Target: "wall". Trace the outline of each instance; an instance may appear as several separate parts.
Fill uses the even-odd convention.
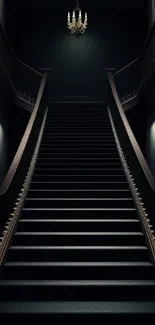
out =
[[[8,98],[8,103],[7,107],[8,109],[7,110],[5,105],[5,110],[0,109],[0,185],[1,185],[6,175],[14,156],[16,152],[25,129],[30,116],[30,113],[13,104],[14,103],[9,100],[9,95]]]
[[[64,6],[62,2],[60,6],[56,7],[53,3],[47,7],[41,7],[40,3],[34,7],[28,8],[20,6],[18,10],[14,7],[8,7],[7,31],[13,47],[18,56],[24,61],[36,68],[43,67],[48,67],[52,69],[49,79],[49,97],[61,95],[63,96],[68,95],[94,95],[105,96],[107,91],[107,79],[104,70],[105,67],[113,67],[120,68],[138,56],[147,32],[147,10],[146,1],[144,1],[143,11],[137,7],[135,11],[129,10],[122,2],[114,0],[109,2],[103,1],[81,1],[81,6],[83,11],[88,10],[88,29],[84,35],[78,40],[73,37],[68,31],[66,26],[67,18],[67,11],[74,8],[73,0],[70,4]]]

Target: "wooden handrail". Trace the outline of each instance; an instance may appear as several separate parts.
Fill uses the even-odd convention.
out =
[[[42,76],[42,73],[36,70],[25,63],[18,58],[13,50],[9,40],[1,24],[0,25],[0,33],[1,33],[9,48],[11,53],[15,59],[16,60],[26,67],[27,68],[32,71],[36,73],[37,75]]]
[[[7,191],[12,181],[18,167],[20,163],[22,157],[24,153],[25,148],[27,144],[33,127],[36,117],[40,104],[44,90],[46,85],[48,74],[49,73],[44,73],[42,77],[41,83],[37,98],[33,111],[31,115],[27,126],[24,134],[18,148],[11,165],[5,178],[0,188],[0,196],[4,195]]]
[[[133,133],[129,123],[127,119],[120,101],[116,88],[114,80],[114,77],[111,71],[107,71],[107,74],[110,85],[114,99],[116,104],[123,123],[125,129],[127,133],[131,144],[137,158],[146,177],[153,191],[155,192],[155,179],[149,167],[141,150]]]
[[[115,75],[119,74],[121,72],[133,64],[137,61],[139,61],[148,45],[150,40],[152,37],[153,32],[155,32],[155,22],[152,27],[147,36],[142,48],[140,53],[138,57],[134,60],[122,68],[116,71],[114,74]]]

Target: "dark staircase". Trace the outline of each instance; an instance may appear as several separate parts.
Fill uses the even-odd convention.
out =
[[[38,158],[26,201],[4,266],[0,286],[1,301],[0,306],[1,316],[36,315],[41,316],[50,315],[54,318],[61,317],[86,318],[101,316],[105,319],[110,317],[127,318],[138,316],[144,318],[147,314],[151,315],[155,313],[155,273],[135,206],[118,153],[107,110],[103,105],[72,104],[60,105],[54,104],[48,114]]]

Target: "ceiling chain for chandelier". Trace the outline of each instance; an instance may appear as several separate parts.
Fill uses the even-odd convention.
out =
[[[88,24],[87,13],[85,13],[85,18],[83,23],[82,20],[82,15],[81,10],[79,6],[79,1],[77,0],[76,8],[74,10],[72,16],[72,23],[71,20],[70,12],[68,12],[68,20],[67,27],[70,29],[71,33],[77,37],[78,37],[84,33],[86,29]]]

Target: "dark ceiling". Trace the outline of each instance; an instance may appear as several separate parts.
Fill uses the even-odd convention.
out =
[[[145,11],[147,7],[148,0],[79,0],[81,8],[87,8],[89,11],[89,4],[92,8],[92,4],[94,7],[94,9],[100,8],[102,7],[104,11],[107,10],[117,11],[122,11],[126,12],[127,11],[138,12]],[[59,8],[60,10],[64,8],[64,7],[70,10],[71,9],[75,7],[76,1],[77,0],[6,0],[6,2],[9,6],[9,8],[13,11],[30,11],[43,10],[45,11],[54,8]]]

